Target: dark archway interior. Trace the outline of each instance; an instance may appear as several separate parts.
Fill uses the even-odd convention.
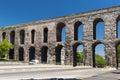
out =
[[[14,49],[11,49],[9,52],[9,59],[14,59]]]
[[[21,46],[19,49],[19,61],[24,61],[24,50]]]
[[[58,24],[56,28],[56,34],[57,42],[61,42],[62,40],[63,34],[62,36],[62,31],[65,26],[65,24],[61,22],[61,23]],[[65,36],[65,35],[64,34],[64,36]]]
[[[10,43],[14,44],[15,40],[15,31],[12,31],[10,34]]]
[[[48,28],[44,28],[44,34],[43,32],[44,36],[44,40],[42,40],[46,43],[48,40]]]
[[[74,40],[78,40],[79,33],[78,35],[79,31],[78,28],[79,28],[81,24],[82,26],[82,23],[78,21],[74,24]],[[81,31],[82,31],[82,30],[81,29]],[[81,35],[82,35],[82,34],[81,33]]]
[[[2,35],[2,36],[3,41],[6,37],[6,32],[3,32]]]
[[[25,32],[26,31],[22,30],[20,32],[20,44],[24,44],[25,38]]]
[[[34,43],[35,37],[35,30],[32,30],[31,33],[31,43]]]
[[[46,46],[42,47],[41,52],[41,63],[45,63],[46,65],[47,61],[47,58],[48,48],[49,47]]]
[[[31,60],[35,59],[35,48],[34,47],[30,47],[29,52],[29,61],[31,61]]]
[[[56,55],[55,53],[56,59],[56,64],[61,64],[61,50],[63,46],[62,45],[58,45],[55,49]]]

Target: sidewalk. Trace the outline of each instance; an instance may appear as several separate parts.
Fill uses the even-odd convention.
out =
[[[52,70],[62,70],[60,69],[65,70],[73,70],[82,69],[80,70],[85,69],[92,69],[92,67],[90,66],[81,66],[73,67],[69,65],[54,65],[42,64],[32,65],[24,64],[22,65],[17,65],[11,66],[13,65],[9,66],[0,66],[0,73],[9,73],[20,72],[24,72],[35,71],[39,71],[37,70],[41,71]]]

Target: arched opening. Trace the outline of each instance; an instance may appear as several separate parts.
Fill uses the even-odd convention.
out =
[[[56,46],[55,50],[56,54],[55,53],[56,58],[55,56],[56,64],[59,65],[64,64],[65,56],[65,50],[63,46],[61,45],[57,45],[59,46]]]
[[[35,48],[34,47],[30,47],[29,52],[29,61],[31,61],[31,60],[35,59]]]
[[[35,30],[32,30],[31,33],[31,42],[33,45],[35,38]]]
[[[103,40],[104,38],[104,21],[102,19],[98,18],[94,20],[93,25],[93,36],[94,40]]]
[[[44,32],[43,35],[44,33],[44,37],[43,40],[45,44],[48,40],[48,28],[44,28]]]
[[[78,23],[77,21],[74,25],[74,40],[82,40],[83,36],[83,24],[82,23],[78,21]]]
[[[65,38],[66,34],[66,29],[65,24],[61,22],[60,24],[59,22],[56,28],[56,34],[57,42],[62,42],[60,41],[65,42],[66,36]]]
[[[104,67],[106,64],[106,60],[105,51],[105,47],[103,43],[100,42],[98,43],[93,44],[93,67]]]
[[[83,64],[84,60],[83,62],[84,58],[84,54],[85,56],[83,44],[77,43],[75,45],[74,43],[73,50],[73,65],[74,67],[79,65],[83,65]]]
[[[11,49],[9,52],[9,59],[14,59],[14,49]]]
[[[116,29],[116,38],[120,38],[120,16],[118,16],[118,18],[116,20],[116,26],[117,24]]]
[[[116,46],[116,67],[117,69],[120,68],[120,41]]]
[[[24,50],[21,46],[19,49],[19,61],[24,61]]]
[[[26,31],[22,30],[20,32],[20,44],[24,44],[25,40],[25,32]]]
[[[15,40],[15,31],[12,31],[10,34],[10,43],[14,44]]]
[[[2,39],[3,41],[6,37],[6,32],[3,32],[2,35]]]
[[[48,48],[47,46],[43,46],[41,49],[41,63],[43,63],[47,64],[47,60]]]

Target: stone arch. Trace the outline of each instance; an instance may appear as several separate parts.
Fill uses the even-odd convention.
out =
[[[77,48],[80,44],[81,45],[83,46],[83,53],[84,53],[84,44],[82,42],[78,42],[74,44],[73,47],[73,65],[74,67],[77,66]],[[84,58],[84,54],[83,55],[83,60]]]
[[[24,61],[24,48],[23,47],[19,47],[19,61]]]
[[[80,40],[82,40],[82,34],[79,35],[79,33],[83,33],[83,24],[80,21],[75,22],[75,24],[74,24],[74,40],[79,40],[79,36],[81,37]],[[81,29],[80,28],[81,28]],[[80,29],[80,30],[79,29]]]
[[[92,55],[93,63],[93,67],[96,67],[95,60],[95,55],[99,53],[96,53],[95,54],[96,48],[97,46],[101,44],[104,46],[104,51],[105,53],[105,44],[102,42],[99,41],[95,42],[92,46],[92,53],[93,51]],[[104,57],[106,61],[106,53],[105,54],[104,52]],[[100,55],[101,54],[99,54],[99,55]]]
[[[99,33],[97,32],[97,30],[101,30],[101,29],[97,29],[98,27],[97,25],[101,22],[104,24],[104,22],[103,19],[100,18],[96,18],[93,23],[93,38],[95,40],[97,39],[97,36],[101,34],[102,37],[100,39],[104,39],[104,26],[100,26],[102,28],[103,27],[103,30],[102,31],[99,31]],[[99,40],[99,39],[98,40]]]
[[[33,44],[35,40],[35,30],[33,30],[35,29],[31,30],[31,43]]]
[[[10,49],[9,54],[9,59],[14,59],[14,49]]]
[[[6,32],[3,32],[2,35],[2,39],[3,41],[6,37]]]
[[[56,34],[57,42],[60,42],[64,40],[61,38],[66,36],[62,34],[62,32],[66,25],[64,24],[66,23],[61,22],[57,24],[56,30]]]
[[[44,35],[43,40],[44,43],[48,42],[48,28],[44,28],[43,35]]]
[[[63,64],[64,66],[65,54],[65,50],[63,46],[64,45],[59,45],[55,47],[55,60],[57,65],[59,65]]]
[[[120,14],[116,19],[116,38],[120,38]]]
[[[48,57],[48,47],[47,46],[43,46],[41,49],[41,63],[45,63],[46,64],[48,60],[47,61]]]
[[[20,44],[24,44],[25,40],[25,30],[21,30],[20,33]]]
[[[35,47],[30,47],[29,50],[29,61],[33,60],[34,58],[35,60]]]
[[[10,43],[14,44],[15,42],[15,31],[11,31],[10,36]]]

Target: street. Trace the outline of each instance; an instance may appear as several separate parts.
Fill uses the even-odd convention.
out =
[[[97,75],[102,74],[108,72],[113,70],[111,69],[102,69],[98,68],[84,67],[85,66],[80,67],[64,66],[66,65],[61,66],[63,65],[18,65],[20,66],[15,65],[13,66],[4,66],[0,67],[0,80],[55,80],[59,79],[66,80],[82,80],[80,79],[84,80],[84,78],[86,78]]]

